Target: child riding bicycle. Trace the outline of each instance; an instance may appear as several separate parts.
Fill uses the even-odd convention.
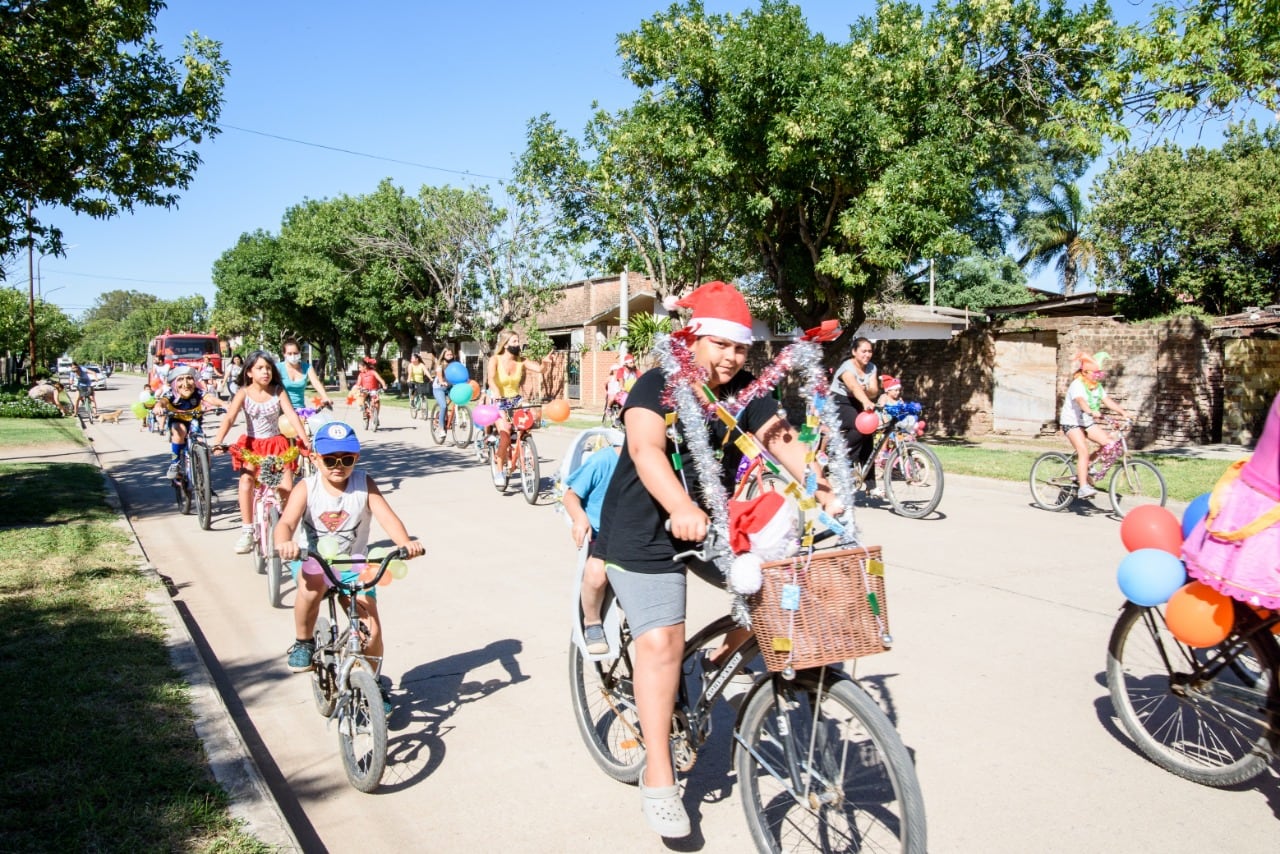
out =
[[[177,478],[182,452],[186,444],[188,427],[192,421],[201,417],[205,409],[220,407],[220,402],[210,403],[206,400],[205,393],[198,386],[195,370],[189,366],[183,365],[175,368],[169,373],[168,385],[157,398],[152,411],[157,418],[168,417],[171,458],[164,476],[167,481]]]
[[[411,539],[399,517],[392,510],[375,483],[364,471],[354,469],[362,448],[353,428],[338,420],[322,425],[315,434],[313,455],[318,471],[296,485],[289,497],[274,533],[278,553],[283,560],[296,560],[300,550],[293,538],[300,525],[309,551],[317,551],[320,537],[336,538],[338,555],[367,554],[371,518],[375,518],[395,544],[407,549],[411,558],[425,553],[421,542]],[[305,563],[297,574],[298,588],[294,604],[295,641],[287,653],[288,667],[294,672],[310,671],[315,647],[313,635],[321,604],[330,582],[322,572],[309,572]],[[361,593],[356,605],[368,632],[363,646],[369,658],[381,661],[384,644],[374,589]]]
[[[370,406],[376,405],[377,397],[381,391],[387,389],[387,384],[375,369],[377,360],[370,358],[366,358],[361,362],[355,385],[355,391],[359,398],[358,404],[363,408],[367,401]]]
[[[617,466],[621,445],[610,445],[591,454],[583,464],[570,474],[566,481],[562,503],[572,522],[571,537],[578,548],[598,537],[601,520],[601,511],[608,485]],[[582,612],[583,634],[587,653],[600,656],[608,652],[609,646],[603,626],[602,608],[607,581],[604,563],[598,556],[590,555],[585,566],[580,596]]]
[[[1083,499],[1097,495],[1097,490],[1089,481],[1090,450],[1087,439],[1103,447],[1118,438],[1097,422],[1103,407],[1114,411],[1127,421],[1132,419],[1125,409],[1107,394],[1100,381],[1106,377],[1101,364],[1111,357],[1104,351],[1091,356],[1081,352],[1075,355],[1072,365],[1073,375],[1060,414],[1061,429],[1077,453],[1077,497]]]

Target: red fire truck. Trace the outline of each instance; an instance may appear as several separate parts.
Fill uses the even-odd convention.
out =
[[[220,374],[222,370],[222,359],[220,343],[215,329],[208,333],[190,332],[173,332],[166,330],[151,341],[148,350],[148,368],[158,364],[165,364],[170,367],[187,364],[197,367],[201,365],[204,357],[209,356],[214,367]]]

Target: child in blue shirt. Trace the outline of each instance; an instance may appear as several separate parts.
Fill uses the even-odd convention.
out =
[[[576,546],[581,548],[588,538],[594,540],[599,531],[601,511],[607,487],[617,465],[620,445],[596,450],[567,478],[562,502],[572,522],[571,535]],[[583,634],[587,653],[597,655],[608,653],[609,646],[602,624],[602,608],[607,579],[603,560],[593,555],[588,560],[585,567],[581,592],[581,601],[583,616]]]

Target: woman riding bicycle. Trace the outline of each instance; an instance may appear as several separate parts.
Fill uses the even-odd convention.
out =
[[[285,339],[282,346],[283,360],[277,364],[283,386],[289,397],[295,411],[307,408],[306,399],[306,390],[308,383],[314,388],[323,404],[331,404],[331,400],[312,365],[302,361],[300,347],[297,340],[291,337]]]
[[[411,409],[415,406],[419,397],[429,392],[428,378],[433,372],[435,359],[428,354],[431,365],[425,364],[420,353],[413,353],[407,371],[407,380]]]
[[[224,392],[227,398],[233,397],[241,386],[243,377],[243,358],[238,354],[232,356],[224,374],[223,380]]]
[[[496,485],[503,485],[513,473],[508,457],[511,441],[512,422],[509,413],[511,408],[517,404],[526,375],[526,371],[541,374],[544,363],[521,358],[522,347],[519,334],[511,330],[504,330],[498,335],[497,351],[489,360],[487,374],[489,393],[499,405],[502,415],[493,426],[499,431],[498,458],[503,465],[495,469],[494,480]]]
[[[877,366],[872,362],[873,346],[870,340],[864,337],[854,339],[851,350],[851,358],[844,361],[836,369],[831,386],[839,417],[849,445],[852,460],[857,467],[862,468],[874,449],[874,436],[864,434],[854,427],[857,414],[864,411],[875,411],[874,401],[881,392]],[[868,473],[864,486],[869,491],[874,491],[876,487],[874,469]]]
[[[608,579],[630,623],[635,646],[634,689],[640,726],[647,744],[646,769],[640,781],[644,814],[651,828],[666,838],[689,834],[689,819],[680,798],[668,746],[685,642],[686,567],[673,561],[675,554],[706,538],[709,521],[689,444],[675,442],[668,433],[668,417],[674,410],[665,393],[668,379],[660,367],[642,374],[630,393],[623,414],[626,430],[625,443],[604,500],[599,537],[592,552],[605,561]],[[754,379],[743,368],[752,339],[750,314],[744,297],[728,283],[713,282],[704,284],[676,304],[694,311],[688,326],[676,335],[686,340],[702,382],[721,399],[732,398]],[[799,442],[771,396],[759,396],[737,413],[738,430],[751,435],[802,482],[806,471],[805,446]],[[728,490],[744,453],[724,422],[712,416],[707,423],[712,447],[723,452],[719,462],[721,479]],[[820,481],[816,499],[833,517],[844,513],[825,481]],[[730,650],[745,640],[745,630],[738,630],[725,639]],[[722,584],[720,574],[712,568],[710,582]],[[691,564],[695,572],[707,572],[708,566]],[[685,429],[677,422],[672,425],[673,434]]]
[[[435,361],[434,368],[430,375],[432,386],[432,392],[437,405],[436,410],[440,428],[442,432],[447,429],[449,400],[447,395],[450,385],[445,376],[445,371],[450,363],[456,360],[452,347],[444,346],[439,359]]]
[[[1106,377],[1101,365],[1110,355],[1102,352],[1092,356],[1081,352],[1074,357],[1072,365],[1073,375],[1060,414],[1060,427],[1077,453],[1077,469],[1078,497],[1084,499],[1097,494],[1097,490],[1089,481],[1090,449],[1086,438],[1101,446],[1108,444],[1117,438],[1114,434],[1096,422],[1104,406],[1130,421],[1130,416],[1124,408],[1107,394],[1100,381]]]
[[[96,418],[97,414],[96,398],[92,385],[94,377],[92,373],[76,362],[72,362],[70,370],[71,383],[74,388],[76,395],[73,405],[75,411],[79,411],[81,401],[87,399],[90,410],[91,417]]]

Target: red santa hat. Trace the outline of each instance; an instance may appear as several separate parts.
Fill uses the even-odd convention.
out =
[[[893,388],[897,388],[901,387],[901,380],[889,375],[881,375],[881,386],[886,391]]]
[[[729,583],[732,591],[749,596],[758,591],[762,583],[762,562],[782,559],[795,553],[797,549],[797,516],[782,493],[770,490],[750,501],[731,501],[729,512],[730,547],[736,556],[730,570]]]
[[[695,336],[714,336],[742,344],[751,344],[753,340],[751,315],[745,299],[735,287],[720,281],[713,281],[701,285],[679,301],[669,297],[664,300],[664,305],[670,312],[679,307],[692,310],[692,317],[685,330]]]

